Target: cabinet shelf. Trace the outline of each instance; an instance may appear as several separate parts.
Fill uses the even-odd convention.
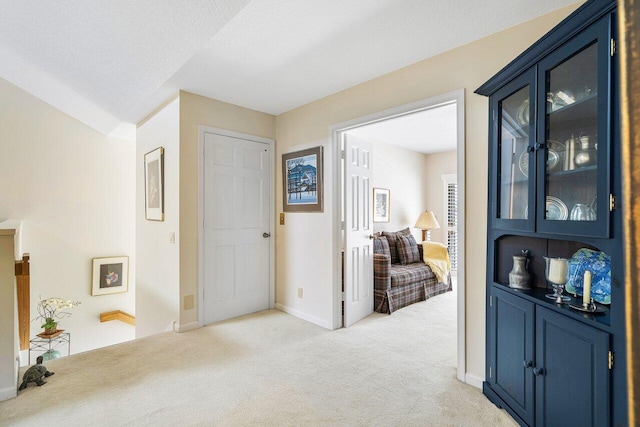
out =
[[[588,175],[594,175],[597,171],[597,166],[595,165],[593,166],[588,166],[576,168],[572,170],[566,170],[548,173],[547,178],[549,181],[572,180],[578,179],[583,176]]]
[[[551,310],[575,319],[584,323],[590,324],[604,331],[609,332],[611,320],[610,309],[608,306],[596,303],[598,307],[604,309],[604,313],[598,314],[593,314],[580,312],[569,307],[570,304],[577,305],[582,304],[582,297],[578,295],[577,297],[571,294],[564,293],[565,296],[569,296],[571,300],[564,304],[557,304],[552,300],[545,296],[554,291],[550,288],[539,288],[535,287],[530,290],[519,290],[511,288],[505,283],[494,283],[494,286],[513,294],[517,295]]]
[[[596,93],[590,95],[575,102],[552,111],[548,112],[549,119],[551,123],[559,123],[577,120],[583,120],[586,118],[597,119],[597,104],[598,94]]]

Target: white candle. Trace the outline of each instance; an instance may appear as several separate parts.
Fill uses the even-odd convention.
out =
[[[567,264],[567,260],[563,258],[553,258],[550,260],[549,271],[549,281],[552,283],[561,285],[566,283]]]
[[[583,304],[590,304],[591,298],[591,289],[592,275],[590,271],[585,271],[584,276],[583,297]]]

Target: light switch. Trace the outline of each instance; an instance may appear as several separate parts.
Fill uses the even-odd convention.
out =
[[[170,236],[169,241],[170,244],[175,244],[175,232],[170,232]]]
[[[284,225],[285,223],[285,215],[284,213],[280,213],[280,225]]]

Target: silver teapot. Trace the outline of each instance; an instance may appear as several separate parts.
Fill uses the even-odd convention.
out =
[[[580,136],[579,139],[578,148],[576,149],[576,153],[574,157],[574,161],[575,167],[580,167],[589,166],[595,164],[597,156],[596,144],[593,137],[589,136]]]

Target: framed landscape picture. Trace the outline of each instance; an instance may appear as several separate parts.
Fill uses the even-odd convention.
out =
[[[390,222],[390,190],[386,189],[378,188],[374,188],[373,191],[374,217],[373,222]]]
[[[128,256],[121,256],[117,257],[93,258],[92,293],[93,296],[110,294],[124,292],[128,291]]]
[[[144,155],[145,169],[145,217],[147,220],[164,221],[164,216],[164,151],[163,147],[160,147]]]
[[[282,160],[283,176],[283,210],[286,212],[323,212],[323,149],[321,146],[292,153],[283,154]]]

